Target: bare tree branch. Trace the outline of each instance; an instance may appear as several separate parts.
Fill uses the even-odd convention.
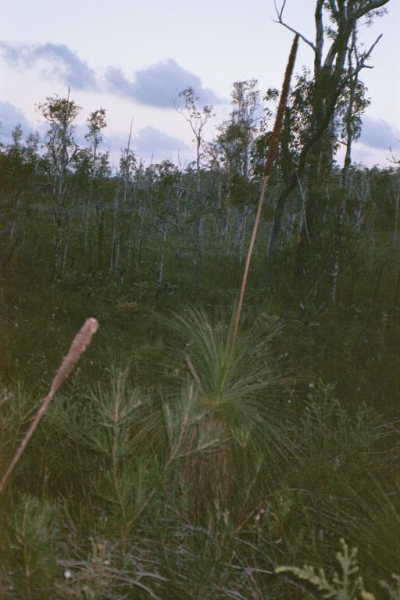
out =
[[[356,55],[357,65],[355,69],[356,74],[357,74],[364,68],[372,69],[374,67],[373,66],[365,64],[365,62],[370,56],[372,52],[383,36],[383,34],[380,34],[367,51],[360,56]]]
[[[281,7],[279,9],[276,0],[274,0],[274,5],[277,17],[277,21],[274,21],[281,25],[296,35],[312,48],[315,53],[317,51],[316,46],[302,34],[295,29],[288,25],[283,19],[283,15],[285,8],[287,0],[283,0]]]
[[[324,37],[323,14],[322,15],[323,7],[323,0],[318,0],[316,5],[315,14],[316,38],[315,59],[314,64],[315,72],[319,72],[321,67],[322,61],[322,57],[324,41]]]

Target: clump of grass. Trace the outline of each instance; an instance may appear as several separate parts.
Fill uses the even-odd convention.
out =
[[[7,534],[7,542],[9,550],[8,557],[5,563],[9,568],[8,575],[9,583],[6,597],[30,600],[39,600],[49,594],[53,588],[58,571],[56,559],[56,549],[58,541],[58,511],[56,505],[42,499],[36,498],[27,494],[22,494],[18,498],[16,507],[9,514],[4,530]]]
[[[276,325],[259,320],[251,331],[239,333],[234,345],[231,341],[231,324],[223,320],[212,322],[204,310],[190,309],[183,315],[177,316],[175,326],[182,343],[181,361],[186,367],[186,371],[176,369],[181,385],[181,391],[167,399],[165,403],[169,435],[180,447],[179,454],[184,458],[185,487],[191,489],[200,513],[213,499],[225,503],[237,487],[247,488],[242,478],[254,475],[261,460],[273,455],[278,456],[289,452],[290,444],[282,426],[282,413],[285,409],[285,378],[275,367],[270,348],[270,342],[279,329]]]
[[[400,563],[400,549],[399,545],[400,533],[400,484],[379,480],[377,474],[365,474],[364,485],[361,489],[354,483],[349,489],[347,505],[342,508],[340,516],[342,522],[347,522],[347,534],[356,540],[366,566],[372,574],[380,573],[382,577],[386,578],[394,572],[398,571]]]

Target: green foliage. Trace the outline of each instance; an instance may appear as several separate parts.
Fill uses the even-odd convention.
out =
[[[273,565],[307,556],[314,561],[320,554],[329,566],[332,539],[337,533],[366,540],[361,552],[369,580],[386,569],[373,558],[376,553],[382,554],[382,524],[378,496],[363,515],[357,498],[369,489],[364,469],[379,471],[382,460],[373,450],[381,435],[374,413],[363,407],[351,414],[336,397],[332,386],[316,381],[304,406],[287,394],[286,380],[277,361],[281,330],[275,317],[262,313],[248,330],[245,322],[235,350],[231,348],[229,320],[210,318],[205,311],[190,309],[167,324],[169,360],[153,367],[153,373],[168,372],[163,384],[143,390],[132,384],[133,370],[109,369],[109,379],[87,389],[71,381],[45,419],[14,480],[13,493],[18,494],[18,509],[7,526],[16,551],[10,555],[8,540],[0,549],[6,565],[0,582],[7,590],[12,584],[24,598],[29,588],[34,599],[38,585],[43,596],[66,598],[105,597],[168,598],[214,597],[224,599],[252,594],[278,596],[289,584],[273,579]],[[26,421],[26,397],[14,402],[9,391],[2,406],[16,412],[3,421],[8,440],[17,426]],[[308,571],[308,577],[317,577],[325,596],[329,590],[338,594],[345,577],[340,571],[335,581],[317,571]],[[343,553],[349,581],[356,586],[355,555]],[[29,568],[23,573],[18,557],[23,546]],[[393,542],[398,539],[393,513],[389,511],[387,521],[393,529]],[[395,599],[396,580],[387,588]],[[371,528],[372,513],[378,526]],[[347,485],[352,476],[354,492]],[[52,540],[45,548],[42,540]],[[364,536],[369,526],[370,538]]]
[[[353,484],[350,489],[347,506],[342,509],[341,519],[349,520],[348,530],[353,540],[357,540],[360,550],[360,554],[368,565],[372,574],[378,572],[383,574],[385,579],[399,568],[400,552],[398,542],[398,538],[400,530],[400,488],[397,476],[391,474],[391,468],[385,478],[375,473],[365,480],[364,488]]]
[[[7,524],[8,533],[7,538],[10,552],[16,560],[12,562],[12,573],[10,579],[10,597],[16,598],[38,600],[52,588],[57,571],[57,566],[55,552],[58,537],[57,508],[53,503],[27,495],[21,495],[14,511],[10,513]]]
[[[299,432],[301,432],[300,444],[304,453],[302,459],[303,461],[306,455],[311,458],[318,456],[318,462],[329,461],[338,470],[352,466],[362,471],[370,464],[371,454],[378,441],[384,437],[385,433],[379,421],[377,414],[364,403],[352,410],[346,409],[336,396],[334,390],[334,386],[320,381],[308,383],[309,391],[300,420]],[[358,462],[353,461],[356,455]]]
[[[260,316],[249,329],[241,332],[239,338],[234,345],[231,340],[231,324],[224,319],[212,321],[203,310],[190,309],[177,317],[178,332],[182,348],[181,357],[186,367],[186,373],[183,377],[189,376],[200,411],[208,419],[223,423],[227,437],[245,447],[250,440],[256,443],[270,429],[271,437],[265,444],[272,444],[279,438],[277,416],[277,412],[285,409],[285,403],[279,396],[285,393],[286,377],[275,368],[271,352],[271,342],[280,330],[279,321],[264,315]]]
[[[365,590],[363,580],[359,574],[359,567],[357,557],[357,548],[349,549],[345,541],[341,540],[342,549],[336,555],[337,562],[339,563],[340,571],[334,571],[329,579],[323,569],[317,569],[311,566],[306,565],[302,568],[281,566],[276,569],[276,573],[289,573],[294,575],[298,578],[309,583],[317,589],[321,593],[320,598],[329,598],[337,600],[354,600],[358,598],[365,600],[372,600],[374,597]]]
[[[340,539],[341,549],[336,555],[336,559],[339,566],[339,570],[334,570],[331,575],[327,575],[324,569],[305,565],[301,568],[295,567],[281,566],[276,568],[276,573],[288,573],[303,581],[307,582],[318,591],[318,597],[323,598],[337,600],[376,600],[377,597],[372,593],[366,590],[364,582],[360,572],[357,548],[349,548],[345,540]],[[400,598],[399,576],[393,574],[394,585],[388,583],[383,581],[379,582],[381,587],[388,592],[388,597],[392,600]]]
[[[232,345],[230,324],[223,320],[211,320],[205,312],[197,309],[188,309],[171,324],[181,350],[178,356],[181,362],[171,366],[178,383],[164,401],[165,424],[170,447],[170,460],[179,460],[183,465],[182,489],[189,491],[188,503],[195,500],[197,515],[220,501],[223,507],[228,498],[256,478],[264,455],[277,456],[287,454],[290,445],[280,424],[279,410],[283,407],[278,395],[286,392],[284,378],[273,366],[270,354],[270,343],[278,328],[274,321],[260,318],[251,330],[240,334],[236,344]]]

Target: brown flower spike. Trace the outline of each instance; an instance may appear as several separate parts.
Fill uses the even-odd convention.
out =
[[[97,330],[99,325],[95,318],[88,318],[74,338],[67,354],[63,360],[53,380],[48,394],[43,400],[25,436],[17,450],[7,470],[0,481],[0,494],[2,493],[16,465],[21,457],[40,421],[54,396],[61,387],[66,379],[70,374],[81,355],[91,343],[92,337]]]

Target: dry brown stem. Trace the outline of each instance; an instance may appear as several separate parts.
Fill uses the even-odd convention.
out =
[[[238,304],[235,312],[232,332],[231,343],[234,344],[238,333],[243,304],[246,289],[248,281],[248,276],[256,238],[259,227],[262,209],[272,170],[278,149],[283,122],[283,119],[289,93],[291,77],[293,72],[298,46],[299,34],[296,33],[293,41],[286,68],[278,109],[268,149],[268,151],[261,188],[254,224],[250,241],[246,258]]]

